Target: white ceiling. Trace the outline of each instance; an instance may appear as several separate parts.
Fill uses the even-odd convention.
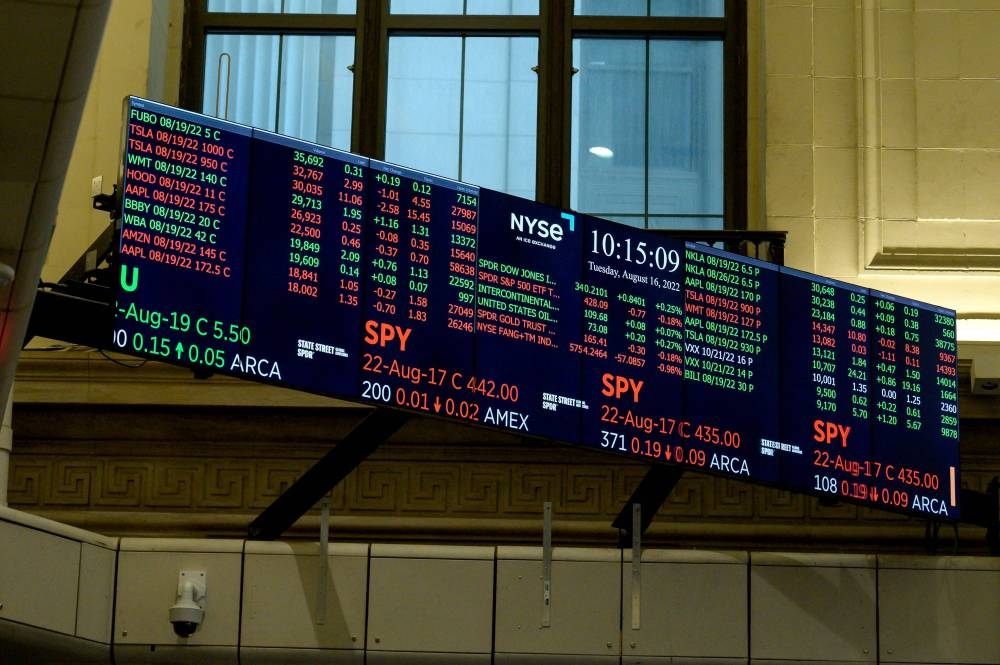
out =
[[[0,23],[0,141],[0,208],[5,216],[0,222],[0,262],[14,269],[13,285],[0,277],[0,406],[5,406],[55,218],[57,204],[104,27],[110,0],[0,0],[3,19]]]

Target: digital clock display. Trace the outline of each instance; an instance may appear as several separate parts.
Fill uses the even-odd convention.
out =
[[[195,368],[454,420],[866,505],[945,520],[959,519],[957,355],[954,311],[717,250],[394,165],[130,97],[126,117],[114,348]]]
[[[675,272],[681,266],[681,254],[679,249],[659,242],[645,234],[637,238],[624,232],[621,226],[606,230],[593,229],[590,234],[592,245],[590,250],[591,258],[613,259],[634,265],[638,268],[648,267],[660,272]]]
[[[584,396],[591,408],[585,412],[582,443],[587,446],[663,462],[687,462],[691,448],[681,433],[684,421],[683,396],[684,348],[683,243],[592,217],[584,217],[585,238],[591,239],[575,291],[583,305],[587,325],[575,347],[584,359]]]

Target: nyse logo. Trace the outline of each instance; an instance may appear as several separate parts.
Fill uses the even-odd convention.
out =
[[[553,223],[543,219],[537,219],[524,215],[511,213],[510,220],[510,228],[536,236],[542,239],[550,239],[557,242],[561,241],[563,237],[563,227],[558,223]]]

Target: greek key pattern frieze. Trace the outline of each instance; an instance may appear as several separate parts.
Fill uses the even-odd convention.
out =
[[[516,464],[504,462],[425,461],[367,460],[332,491],[331,508],[338,514],[398,515],[523,518],[538,515],[544,502],[551,501],[558,514],[566,518],[613,519],[644,475],[643,467],[625,463],[575,465],[563,464]],[[14,454],[9,486],[9,503],[14,507],[118,509],[254,513],[264,509],[308,468],[311,462],[301,459],[68,457],[60,455]],[[681,479],[658,514],[660,519],[686,521],[712,519],[773,521],[900,522],[907,517],[848,504],[822,504],[815,499],[773,488],[759,487],[722,478],[688,474]],[[989,466],[965,474],[968,487],[984,487],[1000,470]]]

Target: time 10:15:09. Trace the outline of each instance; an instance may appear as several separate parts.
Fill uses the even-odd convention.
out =
[[[680,255],[676,249],[668,249],[659,245],[648,249],[646,240],[633,243],[631,238],[626,237],[623,241],[618,240],[612,232],[600,232],[596,230],[592,233],[593,242],[591,253],[632,263],[640,266],[647,265],[654,267],[658,270],[669,272],[675,272],[680,265]]]

